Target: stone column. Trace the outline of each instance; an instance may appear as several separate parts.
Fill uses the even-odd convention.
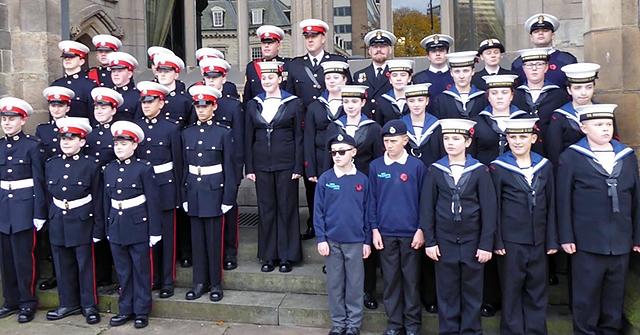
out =
[[[184,12],[183,14],[185,26],[184,32],[185,32],[184,40],[185,44],[185,57],[184,61],[186,66],[189,68],[194,68],[197,66],[195,57],[196,45],[196,32],[195,21],[196,23],[195,14],[195,1],[184,1]],[[196,71],[200,71],[199,69]]]
[[[331,0],[316,1],[310,0],[298,0],[294,1],[291,1],[291,25],[292,47],[292,58],[306,53],[304,42],[301,30],[299,27],[299,22],[305,19],[309,19],[313,18],[327,21],[330,27],[330,32],[327,37],[326,51],[333,51],[333,14],[332,16],[333,1]],[[331,11],[331,15],[323,12],[329,8]]]
[[[238,64],[236,64],[241,71],[244,71],[247,63],[251,61],[249,45],[249,23],[250,17],[248,7],[248,0],[238,0],[237,3],[238,4],[237,9],[238,24],[237,28],[238,44]]]
[[[61,38],[61,9],[60,0],[0,0],[0,96],[12,96],[26,100],[33,106],[37,113],[29,119],[25,130],[29,133],[33,133],[37,124],[46,121],[48,117],[46,102],[42,95],[42,90],[48,86],[55,78],[61,76],[61,64],[57,45]]]
[[[380,29],[386,30],[392,32],[393,32],[393,19],[392,0],[381,0],[379,9],[380,11]]]

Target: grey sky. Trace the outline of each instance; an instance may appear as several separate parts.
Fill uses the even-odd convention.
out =
[[[392,8],[397,9],[395,8],[408,7],[419,10],[419,11],[424,12],[427,10],[429,4],[429,0],[391,0],[392,2]],[[439,5],[441,1],[439,0],[433,0],[433,6]]]

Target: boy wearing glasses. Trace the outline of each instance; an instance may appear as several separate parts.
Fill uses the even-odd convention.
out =
[[[512,104],[527,112],[533,117],[539,118],[537,125],[540,130],[540,135],[543,140],[546,138],[546,133],[553,111],[565,104],[568,100],[568,95],[566,90],[562,89],[557,85],[552,83],[546,79],[546,74],[549,69],[549,56],[550,48],[538,48],[534,49],[518,50],[523,63],[523,69],[526,77],[526,81],[516,89]]]
[[[359,334],[363,312],[363,299],[364,269],[363,260],[371,254],[371,235],[369,223],[366,219],[366,211],[369,192],[368,180],[366,175],[356,169],[353,159],[357,151],[353,137],[345,134],[336,134],[326,142],[333,158],[334,166],[319,177],[315,193],[314,227],[318,243],[318,253],[325,257],[326,266],[331,270],[327,273],[327,287],[330,312],[333,325],[329,335]]]

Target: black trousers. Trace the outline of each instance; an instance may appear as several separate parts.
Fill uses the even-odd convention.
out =
[[[388,324],[387,329],[402,330],[419,332],[421,325],[421,308],[419,292],[420,262],[420,254],[423,249],[415,249],[411,248],[412,237],[393,237],[383,236],[382,239],[384,245],[384,249],[380,250],[380,257],[384,287],[384,291],[383,300],[388,319]]]
[[[80,306],[84,308],[95,307],[98,303],[98,298],[94,270],[94,244],[90,243],[74,247],[59,246],[52,244],[52,253],[55,266],[58,285],[59,298],[61,307],[73,307]]]
[[[2,279],[2,285],[4,301],[3,306],[12,309],[19,308],[36,308],[38,304],[38,300],[35,295],[36,273],[36,263],[34,251],[36,240],[36,229],[29,229],[24,231],[8,234],[0,233],[0,275]]]
[[[148,315],[152,307],[152,297],[151,293],[152,277],[152,253],[150,248],[148,242],[144,242],[130,245],[122,245],[111,242],[111,249],[118,278],[121,288],[118,305],[120,314],[141,314]]]
[[[298,204],[298,189],[299,181],[290,179],[294,170],[273,171],[275,172],[256,171],[256,187],[259,217],[258,234],[258,258],[265,260],[274,260],[279,259],[293,261],[302,260]]]
[[[494,256],[489,261],[484,264],[484,273],[483,304],[490,304],[497,308],[501,305],[501,284],[500,277],[498,271],[498,266],[495,253]]]
[[[500,328],[500,333],[506,335],[547,335],[546,314],[549,293],[547,265],[547,257],[544,243],[536,246],[504,242],[506,252],[504,256],[493,255],[497,260],[502,288],[502,312]]]
[[[182,207],[176,209],[176,248],[178,255],[181,259],[192,258],[192,252],[191,229],[190,218],[184,211]]]
[[[435,267],[435,262],[425,254],[423,251],[421,254],[421,266],[420,293],[421,301],[425,307],[431,305],[437,305],[436,290]]]
[[[623,325],[623,308],[626,280],[629,264],[629,254],[619,255],[600,255],[579,250],[571,257],[573,289],[573,311],[574,334],[587,335],[616,335],[621,333]]]
[[[206,218],[191,217],[191,228],[193,256],[193,284],[202,284],[219,285],[222,281],[223,272],[222,269],[223,233],[223,222],[222,215],[218,217]]]
[[[162,221],[161,225],[162,233],[162,240],[160,241],[152,248],[154,265],[153,270],[154,285],[159,286],[173,286],[176,278],[176,221],[175,210],[162,211]]]
[[[237,255],[239,231],[239,209],[237,203],[227,212],[223,215],[224,225],[224,257],[236,257]],[[238,188],[236,188],[236,197],[237,199]]]
[[[309,214],[309,218],[307,221],[307,226],[312,229],[313,225],[314,202],[315,190],[317,183],[308,180],[307,176],[305,174],[303,177],[306,198]]]
[[[96,281],[99,283],[103,282],[106,283],[110,283],[112,280],[112,273],[113,261],[110,242],[106,238],[94,244],[95,257],[96,277]]]
[[[484,265],[478,262],[476,255],[478,241],[471,241],[459,244],[442,239],[438,243],[441,255],[435,264],[438,308],[439,316],[439,334],[460,335],[482,334],[481,319],[481,309]]]
[[[378,250],[372,247],[372,251],[370,255],[367,259],[364,259],[364,267],[365,271],[364,280],[364,292],[373,294],[375,292],[377,280],[377,268],[380,258]]]

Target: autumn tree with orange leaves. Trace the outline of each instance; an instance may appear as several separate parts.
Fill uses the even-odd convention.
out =
[[[426,51],[420,45],[420,41],[425,37],[432,34],[430,15],[422,13],[416,10],[405,7],[394,10],[393,15],[394,34],[398,40],[394,48],[394,57],[413,57],[426,55]],[[434,16],[434,33],[440,33],[440,22],[437,16]]]

